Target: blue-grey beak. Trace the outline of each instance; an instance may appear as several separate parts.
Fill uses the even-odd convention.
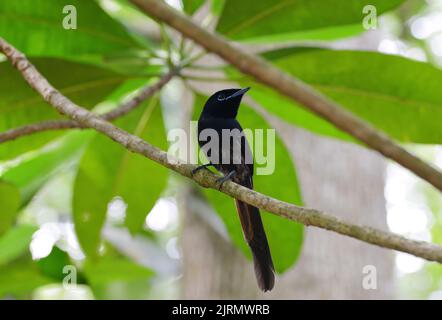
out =
[[[244,95],[250,88],[251,87],[248,87],[244,88],[227,97],[226,100],[236,97]]]

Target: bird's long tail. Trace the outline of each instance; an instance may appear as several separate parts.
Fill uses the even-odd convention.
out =
[[[261,218],[259,210],[255,207],[241,201],[235,200],[245,238],[249,245],[253,254],[254,267],[258,285],[263,292],[268,291],[272,289],[274,285],[274,268],[269,246]]]

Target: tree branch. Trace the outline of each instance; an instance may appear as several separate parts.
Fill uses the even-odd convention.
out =
[[[95,114],[77,105],[64,96],[49,83],[27,59],[24,55],[0,37],[0,49],[12,63],[17,70],[21,72],[24,78],[32,88],[36,90],[46,101],[58,111],[85,127],[94,129],[102,133],[131,151],[144,156],[184,176],[193,180],[203,187],[215,189],[219,187],[217,180],[219,177],[207,170],[201,170],[193,176],[191,171],[196,167],[174,158],[165,152],[137,137],[117,127]],[[431,243],[421,241],[411,240],[399,235],[369,227],[353,224],[317,210],[303,208],[270,197],[227,180],[221,187],[220,191],[230,196],[272,213],[303,224],[307,226],[314,226],[352,237],[371,244],[404,252],[432,261],[442,262],[442,247]]]
[[[142,102],[149,98],[155,93],[157,92],[175,76],[179,73],[180,68],[177,67],[172,69],[161,77],[158,81],[151,85],[147,85],[140,89],[140,91],[133,97],[125,102],[121,103],[118,107],[104,114],[100,115],[104,120],[112,121],[118,118],[122,117],[138,107]],[[58,130],[76,128],[85,128],[83,125],[73,120],[49,120],[16,128],[0,133],[0,143],[17,139],[21,137],[39,132],[53,130]]]
[[[278,69],[259,57],[248,53],[239,48],[235,47],[219,35],[213,34],[198,26],[190,19],[160,0],[130,0],[138,7],[152,17],[166,23],[211,52],[215,53],[244,73],[250,75],[260,82],[271,87],[277,91],[295,101],[354,137],[368,146],[400,164],[431,184],[442,192],[442,173],[435,168],[408,152],[383,133],[378,131],[369,124],[347,111],[341,106],[302,82]]]

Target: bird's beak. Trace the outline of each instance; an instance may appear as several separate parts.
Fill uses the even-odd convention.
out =
[[[241,89],[236,92],[233,94],[227,97],[226,100],[236,97],[244,95],[250,88],[251,87],[248,87]]]

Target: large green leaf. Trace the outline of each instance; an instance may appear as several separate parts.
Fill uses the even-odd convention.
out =
[[[94,134],[92,131],[77,131],[68,133],[43,150],[35,153],[21,162],[17,165],[11,167],[5,171],[1,177],[2,180],[12,183],[18,187],[21,195],[21,207],[25,206],[42,186],[55,174],[69,167],[72,163],[78,159],[84,147]]]
[[[104,257],[95,262],[87,260],[84,267],[84,273],[90,284],[95,287],[98,287],[115,282],[123,282],[136,280],[140,281],[148,279],[155,274],[153,271],[124,258],[108,257]]]
[[[64,251],[60,249],[56,246],[53,246],[51,251],[49,255],[36,261],[37,266],[42,274],[43,275],[56,281],[62,281],[66,277],[66,273],[64,271],[64,266],[71,265],[71,261],[69,255]]]
[[[116,196],[121,196],[128,206],[126,212],[126,224],[131,232],[137,232],[142,228],[146,216],[155,203],[166,184],[168,173],[166,169],[139,155],[131,153],[123,147],[103,136],[98,135],[91,142],[82,158],[76,179],[74,189],[73,204],[75,227],[81,246],[89,256],[95,256],[100,240],[100,232],[105,220],[108,203]],[[161,110],[158,104],[158,98],[153,98],[147,107],[141,107],[125,117],[115,122],[118,126],[137,135],[155,145],[164,149],[166,145],[166,139]]]
[[[254,188],[258,191],[281,200],[300,205],[302,203],[300,190],[292,159],[279,137],[276,134],[275,147],[275,165],[273,174],[267,175],[256,175],[257,168],[261,166],[255,162]],[[303,226],[266,212],[262,212],[262,216],[276,270],[278,272],[283,272],[293,265],[299,256],[303,240]],[[244,240],[240,222],[238,218],[234,201],[227,196],[217,191],[210,189],[205,189],[204,193],[211,204],[222,219],[233,242],[237,246],[245,253],[247,257],[251,257],[250,250]],[[243,105],[239,111],[238,120],[244,129],[272,129],[265,120],[249,107]],[[201,96],[196,99],[195,112],[195,119],[197,118],[205,101]],[[264,154],[270,151],[265,149]]]
[[[38,228],[31,225],[18,225],[8,231],[7,233],[0,237],[0,298],[6,295],[15,297],[26,298],[31,291],[37,287],[51,282],[52,280],[43,276],[34,263],[32,263],[29,247],[33,234]]]
[[[437,87],[442,75],[442,71],[426,63],[413,61],[400,57],[371,52],[335,51],[314,49],[310,50],[287,49],[268,53],[264,56],[286,72],[295,76],[308,83],[352,112],[402,142],[438,144],[442,143],[442,132],[440,128],[440,119],[442,119],[442,91]],[[352,140],[349,136],[322,119],[268,88],[259,84],[243,81],[254,88],[249,93],[269,111],[287,121],[321,134]]]
[[[206,0],[182,0],[183,6],[184,11],[188,14],[191,15],[197,11],[202,5]]]
[[[31,261],[27,261],[24,263],[20,261],[19,262],[0,267],[0,298],[13,296],[20,299],[29,299],[29,294],[35,289],[41,286],[54,282],[54,280],[41,274],[36,265]]]
[[[83,0],[72,0],[67,2],[63,0],[2,0],[0,4],[0,35],[24,52],[29,55],[66,57],[88,54],[101,54],[125,51],[138,47],[137,43],[130,37],[122,26],[107,15],[98,5],[95,1]],[[69,13],[63,13],[63,8],[69,5],[76,7],[77,29],[64,29],[63,20]]]
[[[88,65],[56,59],[38,58],[32,60],[41,73],[48,79],[51,84],[76,103],[87,108],[93,107],[125,80],[125,76],[99,68]],[[8,61],[0,63],[0,109],[0,132],[28,124],[51,119],[61,119],[60,115],[37,94],[23,79],[19,72],[12,67]],[[38,148],[61,133],[53,131],[35,134],[10,142],[0,144],[0,159],[10,159],[21,153]]]
[[[18,188],[13,185],[0,180],[0,236],[2,235],[9,229],[13,222],[20,205],[20,193]]]
[[[376,7],[378,15],[395,8],[405,0],[274,0],[262,0],[258,1],[250,0],[226,0],[217,28],[217,31],[235,40],[256,41],[300,40],[326,40],[350,35],[363,30],[362,22],[364,18],[363,9],[366,5],[372,5]]]
[[[24,253],[29,251],[29,246],[33,233],[38,229],[34,226],[30,225],[19,225],[14,228],[10,229],[7,233],[0,237],[0,266],[4,265],[10,262],[19,257]]]

